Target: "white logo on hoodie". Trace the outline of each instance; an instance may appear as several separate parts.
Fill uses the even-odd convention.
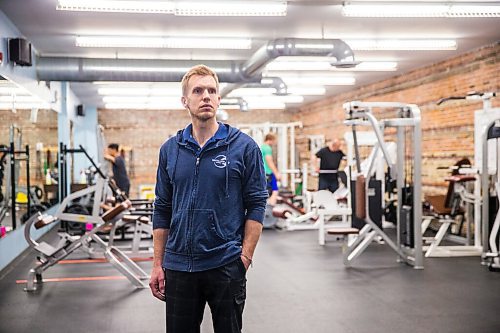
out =
[[[227,161],[227,157],[224,155],[219,155],[212,159],[212,160],[217,168],[225,168],[229,162]]]

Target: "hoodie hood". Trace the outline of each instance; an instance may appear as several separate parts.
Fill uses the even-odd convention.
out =
[[[218,130],[214,135],[215,140],[219,140],[217,146],[224,144],[229,144],[238,138],[238,137],[242,132],[238,129],[230,126],[230,125],[218,122],[219,126]],[[182,145],[186,145],[188,142],[192,132],[192,124],[190,124],[184,128],[178,131],[176,135],[176,142]]]

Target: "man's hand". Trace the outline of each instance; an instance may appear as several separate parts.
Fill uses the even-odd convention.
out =
[[[162,301],[165,301],[165,274],[161,266],[154,266],[152,270],[149,285],[153,295],[155,297]]]
[[[240,257],[242,262],[243,262],[244,265],[246,270],[248,270],[249,267],[251,263],[251,261],[244,256],[242,254]]]
[[[282,177],[280,173],[278,172],[276,172],[275,175],[275,177],[277,181],[281,181]]]

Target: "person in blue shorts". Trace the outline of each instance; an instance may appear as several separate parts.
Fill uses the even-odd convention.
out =
[[[278,194],[278,183],[281,179],[281,175],[278,170],[273,160],[273,153],[272,146],[276,143],[276,138],[274,134],[268,133],[265,137],[264,143],[260,147],[262,153],[267,182],[268,191],[270,192],[270,196],[268,200],[270,205],[275,205],[277,200]]]

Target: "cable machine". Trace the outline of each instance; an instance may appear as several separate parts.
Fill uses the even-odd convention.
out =
[[[347,266],[364,251],[376,237],[381,237],[398,255],[398,260],[406,263],[417,269],[423,269],[423,263],[421,225],[422,212],[421,197],[421,124],[420,111],[417,105],[391,102],[365,102],[353,101],[343,104],[346,115],[345,124],[352,127],[353,133],[354,149],[357,162],[357,172],[352,175],[356,178],[355,216],[366,223],[361,229],[356,237],[348,243],[344,253],[344,262]],[[357,126],[371,127],[376,136],[377,140],[374,146],[374,156],[381,151],[387,166],[391,179],[396,179],[397,195],[397,222],[396,243],[391,239],[380,226],[371,219],[370,212],[369,198],[373,191],[369,187],[376,158],[371,159],[366,170],[361,170],[356,131]],[[387,143],[384,138],[384,131],[388,128],[396,128],[396,162],[392,162]],[[396,110],[396,117],[378,121],[371,111],[375,108],[389,110]]]

